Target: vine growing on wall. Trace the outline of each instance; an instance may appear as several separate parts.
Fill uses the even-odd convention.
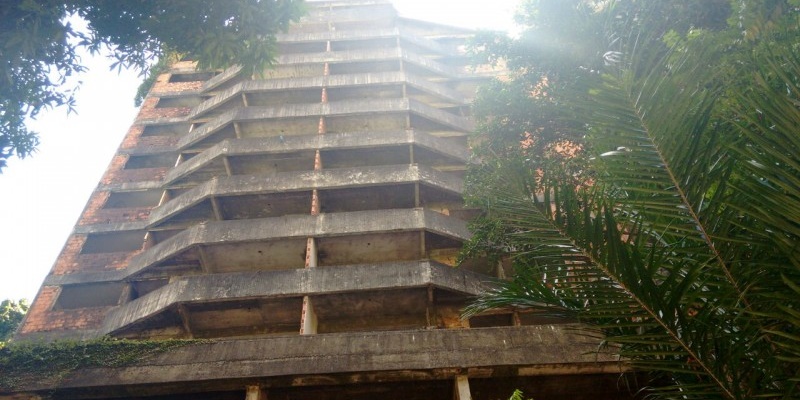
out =
[[[172,339],[168,340],[130,340],[105,338],[86,341],[57,341],[49,343],[13,343],[0,348],[0,383],[0,392],[11,391],[33,384],[52,383],[60,380],[71,372],[86,368],[115,368],[133,365],[142,360],[179,347],[207,342],[203,340]]]

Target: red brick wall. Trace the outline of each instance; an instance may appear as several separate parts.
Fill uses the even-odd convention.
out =
[[[127,170],[123,169],[108,170],[101,180],[102,184],[106,185],[133,182],[154,181],[158,181],[162,180],[170,168],[164,167],[158,168],[147,168],[131,169]],[[114,158],[119,157],[127,160],[127,156],[118,156]]]
[[[60,292],[60,288],[55,286],[43,286],[40,290],[38,295],[29,310],[24,324],[20,329],[19,333],[24,334],[56,330],[63,330],[86,329],[97,328],[103,320],[110,307],[100,307],[79,309],[59,310],[51,310],[57,299]]]
[[[20,329],[20,334],[59,330],[89,329],[98,327],[111,307],[101,307],[61,310],[52,310],[60,293],[60,286],[43,286],[30,308],[24,324]],[[51,272],[54,275],[120,269],[127,267],[130,261],[139,251],[114,253],[80,254],[87,237],[83,234],[73,234],[68,239]],[[151,208],[143,207],[108,209],[103,208],[110,195],[109,191],[101,189],[93,193],[84,211],[79,220],[78,225],[87,225],[118,222],[142,221],[148,219]],[[126,154],[117,154],[112,160],[100,182],[101,186],[132,182],[159,180],[163,178],[169,168],[149,168],[125,170],[124,166],[128,159]],[[174,145],[179,138],[174,135],[141,137],[145,127],[140,124],[131,126],[119,148],[126,150],[145,147],[165,147]],[[154,95],[145,99],[137,117],[137,121],[187,116],[191,111],[190,107],[162,108],[154,108],[160,99]],[[204,82],[181,82],[169,83],[169,74],[159,76],[151,92],[157,94],[174,93],[200,89]],[[179,68],[191,68],[190,63],[182,62],[175,66]]]
[[[94,272],[110,270],[118,270],[126,267],[131,258],[141,251],[128,252],[106,253],[80,254],[82,247],[86,240],[87,236],[80,234],[73,234],[69,238],[50,273],[54,275],[61,275],[79,272]]]
[[[179,139],[179,135],[167,135],[163,136],[152,136],[140,137],[138,142],[137,147],[141,148],[154,147],[168,147],[173,146],[177,143]]]
[[[125,208],[103,209],[98,210],[90,215],[86,212],[78,225],[85,225],[111,223],[127,222],[146,221],[148,218],[152,207],[133,207],[131,208]]]

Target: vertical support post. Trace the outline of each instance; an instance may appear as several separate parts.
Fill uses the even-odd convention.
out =
[[[119,299],[118,300],[118,304],[123,304],[127,303],[133,299],[134,290],[132,282],[127,282],[124,286],[121,294]]]
[[[321,158],[321,153],[319,149],[318,148],[315,152],[314,169],[315,171],[319,171],[323,169],[323,164]]]
[[[306,253],[305,260],[305,268],[313,268],[317,267],[318,263],[317,251],[316,242],[315,238],[311,237],[307,239]]]
[[[231,176],[233,175],[232,170],[228,156],[223,156],[222,159],[223,163],[227,176]]]
[[[171,200],[171,196],[168,189],[167,191],[166,188],[162,193],[162,195],[160,199],[159,198],[158,206],[160,206]]]
[[[318,321],[317,316],[314,310],[311,298],[308,296],[304,296],[303,301],[301,320],[301,326],[300,335],[309,335],[317,333]]]
[[[218,201],[216,197],[211,197],[210,200],[214,216],[217,221],[221,221],[224,220],[224,216],[221,209]]]
[[[432,285],[429,285],[427,289],[426,319],[427,329],[433,329],[438,327],[437,319],[437,313],[435,308],[434,297],[434,289]]]
[[[211,265],[208,259],[204,246],[200,245],[197,249],[198,249],[199,260],[201,269],[204,273],[210,273],[211,271]]]
[[[149,231],[145,234],[143,242],[143,250],[146,250],[152,247],[156,244],[157,244],[152,232]]]
[[[468,377],[465,375],[458,375],[455,379],[454,386],[454,400],[472,400],[469,385]]]
[[[190,318],[188,312],[183,304],[179,304],[177,310],[182,322],[182,326],[188,338],[193,338],[193,334],[192,332]]]
[[[246,388],[246,400],[267,400],[266,393],[262,390],[260,386],[256,385],[248,385]]]
[[[426,249],[425,231],[424,230],[419,232],[419,243],[420,259],[424,259],[429,257],[428,256]]]
[[[238,139],[242,138],[241,129],[240,125],[238,122],[234,122],[233,124],[235,136]]]
[[[505,280],[506,278],[505,271],[502,260],[498,260],[496,264],[496,277],[500,279]]]

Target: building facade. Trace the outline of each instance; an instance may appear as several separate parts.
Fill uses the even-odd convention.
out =
[[[209,339],[145,358],[125,367],[85,368],[0,395],[78,399],[94,398],[325,399],[503,399],[518,387],[536,399],[629,398],[631,393],[620,377],[620,364],[607,355],[590,354],[598,345],[576,331],[576,325],[539,316],[535,311],[500,311],[462,320],[459,311],[492,279],[510,272],[475,259],[456,267],[457,252],[470,235],[467,222],[476,212],[464,207],[461,196],[468,157],[467,137],[473,128],[469,107],[477,86],[493,76],[491,69],[473,68],[463,51],[469,30],[401,18],[389,2],[377,0],[311,2],[309,15],[279,38],[278,63],[260,76],[245,76],[236,68],[214,73],[196,71],[190,62],[179,62],[157,80],[33,304],[15,340],[93,339],[105,336],[135,339]]]

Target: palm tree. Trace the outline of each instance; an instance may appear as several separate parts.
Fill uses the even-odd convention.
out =
[[[556,157],[558,143],[498,146],[491,129],[509,122],[503,118],[488,119],[478,148],[484,162],[472,176],[472,200],[487,210],[468,252],[486,251],[512,259],[516,276],[478,298],[464,313],[470,315],[498,307],[532,307],[581,320],[635,368],[656,373],[662,385],[649,391],[655,397],[693,399],[800,398],[800,160],[800,63],[795,30],[723,46],[724,40],[710,33],[683,40],[653,28],[653,17],[640,2],[630,2],[639,9],[622,16],[620,8],[597,11],[614,17],[601,23],[607,43],[601,69],[586,68],[586,78],[559,90],[559,106],[566,110],[546,122],[574,130],[581,143],[566,142],[582,154]],[[530,155],[531,146],[541,153]]]

